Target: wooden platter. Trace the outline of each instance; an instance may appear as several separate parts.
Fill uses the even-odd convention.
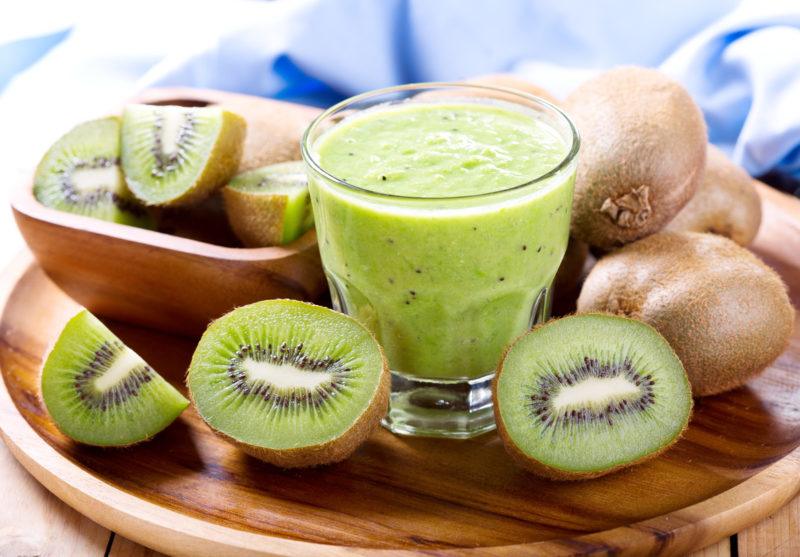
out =
[[[13,454],[48,489],[91,519],[135,541],[167,553],[185,555],[492,555],[685,554],[757,522],[792,498],[800,487],[800,326],[786,352],[765,373],[740,390],[698,401],[689,433],[670,452],[645,465],[590,482],[570,483],[540,481],[513,466],[494,433],[467,442],[401,438],[381,429],[348,462],[316,470],[282,471],[246,456],[211,434],[191,408],[153,441],[125,450],[101,450],[74,445],[55,430],[38,399],[38,373],[44,353],[77,305],[25,254],[0,279],[0,366],[4,380],[0,386],[0,429]],[[800,304],[800,202],[760,186],[764,205],[764,224],[753,248],[787,280],[795,306]],[[180,387],[195,340],[112,321],[109,326],[174,384]]]

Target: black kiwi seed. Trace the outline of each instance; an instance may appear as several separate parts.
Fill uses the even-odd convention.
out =
[[[634,370],[631,362],[627,359],[621,363],[613,362],[602,363],[594,358],[585,357],[582,364],[563,373],[559,372],[541,378],[529,399],[528,405],[531,417],[547,423],[547,428],[592,421],[605,421],[610,424],[618,416],[642,411],[654,403],[653,389],[655,381],[650,374],[643,376]],[[562,388],[574,385],[591,377],[613,378],[621,376],[641,389],[638,397],[632,401],[625,399],[610,403],[604,408],[599,410],[589,407],[556,412],[550,401]]]
[[[264,347],[257,343],[253,345],[247,344],[240,345],[238,349],[230,359],[227,368],[227,374],[231,381],[231,385],[243,394],[260,397],[271,403],[273,407],[282,408],[304,404],[319,407],[322,402],[345,389],[351,369],[345,366],[340,359],[332,359],[329,355],[322,358],[315,358],[304,352],[304,346],[302,342],[290,348],[285,341],[276,348],[270,344]],[[318,386],[312,393],[300,389],[288,391],[278,390],[271,384],[262,380],[253,381],[248,378],[245,368],[245,360],[260,362],[268,362],[278,365],[289,365],[302,370],[330,374],[330,381]]]
[[[93,359],[87,366],[76,375],[73,385],[81,401],[89,408],[105,411],[110,407],[122,404],[128,399],[138,394],[140,386],[153,379],[153,369],[144,364],[131,369],[127,376],[105,391],[100,391],[94,387],[93,380],[108,370],[115,360],[118,354],[125,350],[125,346],[121,342],[115,340],[106,341],[95,351]]]
[[[192,145],[196,120],[195,114],[191,111],[183,114],[183,121],[179,128],[176,142],[178,147],[175,153],[164,153],[161,133],[164,121],[164,115],[160,113],[156,116],[153,131],[153,143],[151,150],[155,160],[155,165],[151,170],[152,176],[160,178],[171,172],[178,170],[185,159],[187,150]]]

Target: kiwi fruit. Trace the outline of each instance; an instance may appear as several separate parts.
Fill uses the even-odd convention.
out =
[[[310,202],[306,174],[301,160],[271,165],[237,175],[222,191],[228,221],[232,229],[245,246],[251,247],[274,246],[288,243],[296,239],[313,226],[314,222]]]
[[[679,212],[694,194],[702,180],[705,163],[707,139],[706,128],[701,111],[683,87],[656,70],[634,67],[622,67],[605,72],[579,86],[565,101],[565,110],[574,121],[582,137],[582,143],[575,185],[571,231],[573,236],[593,246],[607,249],[619,246],[659,231]]]
[[[154,222],[146,210],[129,192],[120,165],[120,118],[108,117],[83,123],[75,127],[54,143],[41,160],[35,172],[33,190],[35,198],[44,205],[55,209],[123,224],[148,228],[154,228]]]
[[[201,201],[227,182],[236,172],[240,162],[247,125],[241,116],[219,107],[197,107],[129,105],[123,111],[121,137],[122,167],[131,191],[146,205],[165,206],[186,205]]]
[[[661,232],[621,248],[600,260],[586,278],[578,302],[578,312],[606,311],[645,321],[659,331],[669,342],[684,364],[695,396],[712,395],[738,387],[772,363],[785,349],[792,333],[794,313],[786,288],[779,276],[750,252],[727,238],[710,234],[687,232]]]
[[[277,163],[297,160],[301,159],[301,140],[304,132],[313,119],[322,111],[317,108],[269,99],[254,98],[247,95],[226,94],[222,102],[217,106],[241,115],[245,118],[247,125],[247,132],[243,148],[243,152],[238,172],[243,172]]]
[[[68,321],[46,359],[41,376],[41,390],[44,403],[55,424],[63,433],[77,442],[98,446],[127,446],[149,439],[172,423],[190,402],[155,371],[137,354],[127,346],[90,312],[82,310]]]
[[[494,410],[498,431],[507,450],[516,461],[531,472],[550,479],[572,480],[598,477],[652,458],[672,446],[688,425],[693,403],[688,379],[680,361],[664,338],[653,328],[639,321],[606,314],[587,314],[566,317],[538,326],[515,341],[502,357],[493,384]]]
[[[755,237],[760,226],[762,214],[760,198],[750,176],[740,167],[728,159],[722,151],[709,143],[704,177],[695,195],[667,226],[666,230],[679,231],[709,232],[727,237],[743,246],[749,245]]]
[[[513,89],[541,98],[553,104],[558,104],[558,100],[549,92],[545,89],[523,78],[510,74],[492,74],[484,75],[472,78],[466,81],[468,83]]]
[[[390,383],[387,363],[380,347],[368,330],[352,318],[329,309],[298,301],[277,299],[259,302],[238,308],[214,321],[203,335],[191,361],[187,377],[190,395],[200,415],[212,429],[250,455],[284,468],[305,467],[333,463],[347,458],[367,437],[387,411]]]

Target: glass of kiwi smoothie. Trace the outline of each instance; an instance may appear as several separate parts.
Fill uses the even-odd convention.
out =
[[[392,374],[392,396],[384,425],[396,433],[469,439],[494,428],[490,380],[505,347],[517,336],[548,317],[551,284],[567,246],[579,138],[573,125],[563,112],[543,99],[511,90],[467,84],[426,83],[382,89],[353,97],[325,111],[307,129],[302,144],[322,261],[329,284],[334,308],[358,319],[372,331],[384,348]]]

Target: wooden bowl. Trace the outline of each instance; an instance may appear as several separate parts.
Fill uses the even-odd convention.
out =
[[[250,249],[237,247],[217,199],[213,198],[196,209],[193,218],[184,210],[171,211],[163,220],[174,234],[141,229],[59,211],[43,206],[33,197],[31,184],[24,184],[12,201],[13,213],[23,237],[46,274],[72,298],[96,314],[175,333],[196,334],[204,330],[209,321],[237,306],[268,298],[290,298],[318,301],[327,294],[314,230],[286,246]],[[190,106],[223,105],[243,115],[248,120],[248,133],[240,169],[244,170],[276,162],[300,159],[299,141],[302,132],[319,110],[289,103],[215,91],[179,88],[146,90],[135,102]]]

